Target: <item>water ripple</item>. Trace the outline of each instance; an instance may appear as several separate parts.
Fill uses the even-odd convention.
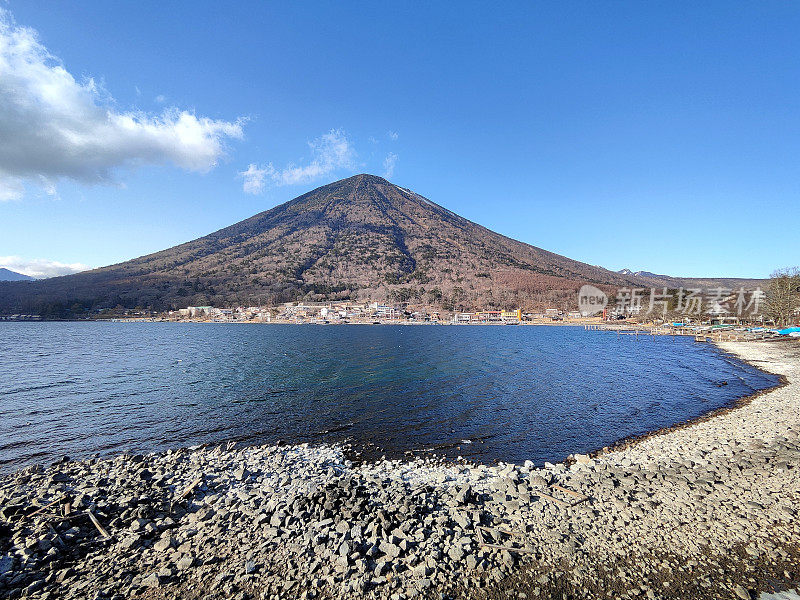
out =
[[[79,457],[128,451],[145,452],[183,445],[238,440],[256,443],[352,439],[376,444],[390,456],[402,456],[405,451],[425,449],[487,461],[560,460],[570,453],[590,451],[627,436],[639,434],[697,416],[778,381],[708,345],[685,339],[660,338],[643,340],[569,327],[316,327],[312,326],[67,323],[1,323],[0,350],[4,358],[0,379],[0,465],[6,470],[67,455]]]

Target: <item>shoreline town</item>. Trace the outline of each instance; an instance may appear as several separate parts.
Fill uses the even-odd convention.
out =
[[[739,402],[735,408],[591,455],[576,455],[563,464],[486,465],[430,460],[358,462],[343,446],[196,447],[138,456],[60,462],[45,468],[30,467],[0,479],[0,592],[10,598],[361,598],[741,598],[800,586],[800,520],[797,515],[800,486],[800,346],[794,339],[720,343],[720,348],[784,379],[782,385]]]
[[[140,309],[121,309],[69,320],[130,323],[143,322],[253,324],[335,325],[524,325],[582,326],[588,329],[612,330],[621,335],[693,335],[697,341],[744,341],[786,336],[800,337],[800,327],[777,328],[769,326],[763,316],[756,319],[746,319],[729,312],[679,315],[679,323],[657,313],[641,313],[623,308],[609,307],[600,314],[589,316],[578,311],[551,307],[535,312],[525,312],[519,308],[466,311],[444,311],[425,306],[383,304],[378,302],[357,303],[341,301],[337,302],[288,302],[276,307],[260,306],[221,308],[209,306],[191,306],[181,309],[159,312]],[[37,322],[45,320],[39,315],[15,314],[0,316],[0,321]]]

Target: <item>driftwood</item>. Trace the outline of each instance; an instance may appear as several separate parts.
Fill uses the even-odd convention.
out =
[[[195,488],[201,484],[203,480],[203,476],[202,475],[190,483],[188,487],[179,495],[179,499],[182,500],[189,496],[193,492]]]
[[[86,517],[86,513],[76,512],[72,512],[65,515],[48,515],[50,518],[50,523],[57,523],[74,519]]]
[[[105,539],[111,539],[112,536],[109,533],[100,523],[91,511],[92,510],[87,510],[86,513],[94,525]]]
[[[554,489],[558,490],[578,498],[578,502],[576,504],[589,499],[589,496],[583,494],[576,491],[565,488],[554,484],[550,486],[553,490]]]
[[[62,501],[65,498],[62,496],[42,506],[33,512],[29,514],[21,516],[21,519],[32,517],[43,512],[47,509]]]

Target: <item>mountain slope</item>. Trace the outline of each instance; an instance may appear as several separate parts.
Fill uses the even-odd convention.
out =
[[[30,281],[35,278],[4,268],[0,267],[0,281]]]
[[[26,285],[0,284],[0,311],[48,312],[54,304],[61,308],[77,303],[85,307],[139,306],[160,309],[193,305],[269,304],[300,299],[409,300],[452,307],[507,306],[537,307],[570,296],[585,282],[611,287],[631,285],[631,278],[573,260],[502,236],[455,214],[417,194],[373,175],[359,175],[320,187],[286,203],[194,241],[123,263]]]

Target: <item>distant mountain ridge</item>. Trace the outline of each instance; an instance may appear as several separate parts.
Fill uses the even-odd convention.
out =
[[[634,272],[626,268],[616,272],[624,276],[649,277],[669,277],[667,276],[658,275],[647,271],[638,271]]]
[[[35,279],[33,277],[4,268],[0,267],[0,281],[31,281]]]
[[[720,288],[735,290],[743,287],[748,290],[757,287],[764,289],[767,280],[752,278],[686,278],[657,274],[646,271],[638,271],[634,272],[629,269],[623,269],[616,272],[630,280],[637,287],[651,287],[686,288],[698,288],[703,289]]]
[[[459,309],[520,306],[529,310],[559,302],[574,302],[576,290],[587,281],[608,290],[636,284],[641,279],[582,263],[495,233],[438,205],[419,194],[372,175],[361,174],[317,188],[286,203],[198,239],[123,263],[24,285],[0,283],[0,310],[44,313],[116,306],[164,309],[198,305],[264,305],[296,300],[333,300],[337,299],[408,301]]]

